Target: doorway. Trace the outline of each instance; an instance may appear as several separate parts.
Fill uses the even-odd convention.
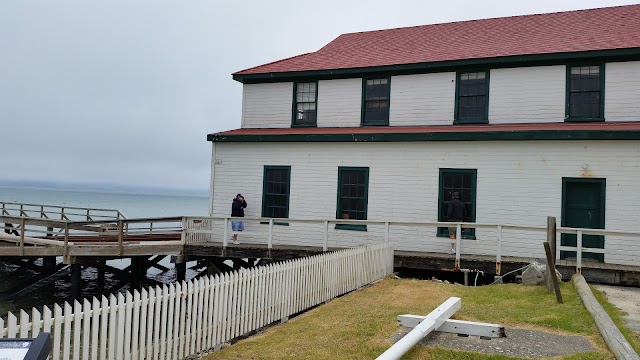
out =
[[[606,179],[598,178],[562,178],[562,203],[561,226],[566,227],[583,228],[604,229],[605,223],[605,197]],[[583,235],[582,247],[593,248],[604,248],[604,236],[596,235]],[[577,235],[573,234],[561,234],[561,245],[566,246],[576,246],[577,240]],[[582,259],[592,259],[600,262],[604,262],[604,254],[583,253]],[[576,252],[574,251],[560,251],[560,259],[576,258]]]

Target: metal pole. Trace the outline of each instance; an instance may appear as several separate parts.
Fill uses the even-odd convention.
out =
[[[228,232],[229,222],[229,218],[225,217],[224,219],[224,223],[223,240],[223,247],[225,247],[227,246],[228,238]]]
[[[460,269],[460,254],[461,234],[461,224],[457,222],[456,229],[456,242],[455,263],[455,269],[456,271]]]
[[[274,222],[273,219],[269,219],[269,225],[268,244],[268,249],[270,249],[272,248],[273,240],[273,226]]]

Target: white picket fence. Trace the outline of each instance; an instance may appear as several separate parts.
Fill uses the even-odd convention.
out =
[[[50,358],[55,360],[62,359],[181,359],[207,349],[215,348],[233,339],[277,321],[285,321],[292,315],[382,278],[393,272],[393,249],[390,243],[344,250],[286,262],[237,271],[227,274],[204,277],[194,281],[182,282],[130,293],[79,302],[54,305],[53,312],[45,306],[41,312],[33,308],[31,314],[20,310],[19,318],[9,312],[6,327],[4,320],[0,319],[0,338],[24,338],[35,337],[42,331],[52,333],[53,348]]]

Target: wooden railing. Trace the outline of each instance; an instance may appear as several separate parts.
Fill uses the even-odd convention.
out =
[[[111,220],[126,219],[123,213],[116,209],[87,208],[83,207],[64,206],[35,204],[11,202],[0,202],[1,210],[1,215],[36,218],[57,220],[78,221]]]
[[[237,232],[242,243],[265,246],[270,249],[275,245],[301,245],[321,248],[325,250],[393,241],[396,251],[446,253],[450,248],[450,238],[435,236],[438,228],[456,227],[456,238],[455,267],[459,269],[461,260],[472,255],[495,256],[496,274],[501,274],[502,257],[507,256],[532,259],[544,257],[543,242],[547,240],[548,227],[510,224],[398,221],[325,219],[277,219],[271,218],[185,217],[184,238],[186,245],[207,242],[222,243],[223,248],[229,246],[232,233],[231,220],[242,220],[245,224],[245,231]],[[557,245],[555,251],[573,251],[577,253],[576,262],[576,272],[582,272],[584,253],[601,253],[610,256],[628,256],[630,251],[622,249],[613,249],[605,244],[605,249],[584,247],[582,243],[582,235],[601,235],[631,238],[629,242],[640,240],[640,232],[560,227],[556,229],[557,234],[577,234],[577,246]],[[338,224],[345,224],[368,227],[366,232],[335,230]],[[473,239],[464,239],[470,228],[486,232]],[[640,257],[640,247],[631,247],[637,249],[634,257]],[[616,260],[607,260],[607,263],[616,264]]]
[[[218,348],[223,344],[272,323],[286,321],[290,316],[385,277],[393,271],[393,248],[389,243],[340,251],[218,275],[152,288],[96,299],[53,306],[53,311],[46,306],[40,312],[34,308],[29,313],[21,310],[17,316],[9,312],[6,323],[0,318],[0,338],[32,338],[41,332],[51,332],[53,348],[50,359],[183,359],[204,350]]]
[[[76,248],[90,254],[90,246],[100,246],[105,255],[123,256],[125,248],[133,246],[139,249],[147,245],[152,246],[164,245],[175,247],[174,251],[164,250],[176,254],[182,253],[182,241],[183,217],[177,217],[125,219],[120,219],[93,221],[71,221],[12,216],[0,216],[0,240],[14,242],[20,247],[20,255],[25,256],[25,245],[47,246],[58,248],[62,251],[51,249],[52,255],[81,255],[76,252]],[[152,249],[141,251],[145,253],[153,253]]]

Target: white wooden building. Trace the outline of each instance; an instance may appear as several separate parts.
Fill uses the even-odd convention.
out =
[[[547,216],[557,216],[561,226],[639,231],[640,185],[640,4],[598,9],[430,25],[341,35],[318,51],[236,72],[233,78],[244,84],[241,128],[208,135],[212,145],[211,216],[228,216],[234,194],[243,193],[249,205],[245,214],[250,217],[306,219],[332,219],[341,218],[392,221],[447,221],[446,208],[452,192],[459,191],[468,211],[466,222],[545,226]],[[445,228],[404,228],[391,233],[396,250],[444,252],[450,248]],[[640,254],[638,238],[607,236],[585,236],[585,246],[605,248],[606,254],[592,256],[608,263],[633,265]],[[513,240],[502,246],[503,255],[534,257],[544,253],[534,233],[511,231],[502,235]],[[339,225],[330,227],[332,241],[355,245],[380,234],[385,228],[375,225]],[[321,228],[293,223],[278,229],[282,243],[306,245]],[[464,253],[485,254],[495,252],[482,241],[496,236],[494,229],[465,230]],[[562,239],[565,244],[575,243],[575,237]]]

